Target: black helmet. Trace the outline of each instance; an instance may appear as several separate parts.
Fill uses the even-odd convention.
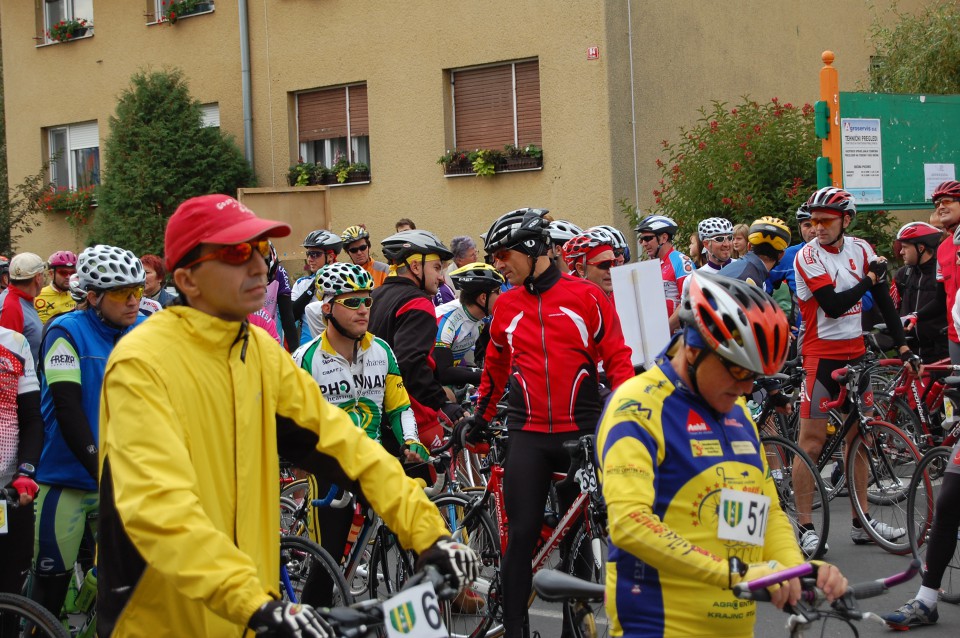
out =
[[[307,235],[302,245],[306,248],[317,248],[332,251],[336,254],[340,254],[343,243],[341,237],[325,229],[321,229],[313,231]]]
[[[475,262],[463,266],[451,272],[450,277],[456,289],[466,292],[488,292],[499,289],[505,282],[503,275],[493,267],[481,262]]]
[[[385,258],[394,265],[402,264],[410,255],[423,255],[436,254],[443,260],[448,260],[452,258],[452,253],[433,233],[423,230],[405,230],[381,240],[382,251]]]
[[[532,257],[537,257],[544,254],[550,238],[549,227],[549,221],[543,217],[550,211],[545,209],[529,208],[522,208],[504,214],[495,221],[485,235],[485,250],[489,255],[503,249],[511,249],[520,251]]]

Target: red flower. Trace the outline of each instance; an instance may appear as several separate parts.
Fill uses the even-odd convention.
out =
[[[721,200],[724,205],[732,205],[733,202],[731,198],[727,197],[725,197]]]
[[[658,197],[655,199],[655,203],[659,204],[661,203],[661,199],[662,198]]]
[[[739,171],[741,167],[741,164],[738,162],[733,162],[732,167],[734,171]]]
[[[698,149],[700,150],[704,150],[706,148],[706,144],[704,142],[700,142],[698,145]]]
[[[657,196],[661,195],[662,191],[655,189],[654,188],[653,193],[656,197]]]
[[[752,157],[754,152],[748,151],[745,152],[745,157],[748,158]]]
[[[711,181],[707,186],[709,190],[712,190],[714,187],[713,183]]]
[[[667,140],[663,140],[662,139],[661,144],[664,148],[666,148],[670,145],[669,144]]]
[[[783,107],[788,110],[791,110],[795,107],[789,102],[788,102],[784,104]]]
[[[778,104],[778,97],[774,97],[770,99],[773,104]]]
[[[759,124],[754,126],[754,130],[757,134],[758,133],[761,131],[761,124],[760,126]]]
[[[805,103],[802,108],[802,114],[806,116],[807,115],[808,115],[814,111],[814,107],[809,104],[810,103]]]
[[[714,120],[710,122],[710,127],[712,131],[717,131],[719,126],[718,121]]]
[[[656,166],[659,168],[661,168],[665,165],[664,164],[662,160],[658,158],[656,161]]]
[[[730,111],[731,116],[732,115],[736,115],[738,113],[738,109],[734,108]]]

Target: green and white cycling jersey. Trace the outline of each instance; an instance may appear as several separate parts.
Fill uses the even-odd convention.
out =
[[[436,307],[436,313],[438,320],[438,327],[435,348],[449,348],[453,356],[453,366],[474,366],[474,349],[482,328],[483,320],[474,318],[461,303],[459,298]]]
[[[334,350],[324,333],[297,349],[293,355],[297,364],[313,376],[326,400],[348,413],[356,425],[364,430],[370,438],[380,441],[381,418],[386,416],[392,430],[400,443],[419,440],[417,426],[406,390],[393,352],[387,343],[367,332],[360,341],[355,358],[352,364]]]

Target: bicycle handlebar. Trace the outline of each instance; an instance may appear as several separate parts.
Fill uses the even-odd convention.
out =
[[[19,493],[16,489],[11,486],[7,486],[9,487],[2,488],[2,498],[12,507],[17,508],[20,504],[20,500]]]
[[[800,578],[803,590],[802,599],[806,602],[814,602],[820,597],[814,578],[803,578],[807,576],[816,576],[816,566],[809,562],[746,582],[739,583],[732,588],[735,596],[742,599],[758,601],[770,601],[770,595],[767,588],[773,585],[785,582],[793,578]],[[860,583],[848,586],[846,595],[854,599],[865,599],[883,594],[891,587],[901,584],[911,579],[919,572],[921,565],[919,560],[913,559],[906,570],[888,577]]]

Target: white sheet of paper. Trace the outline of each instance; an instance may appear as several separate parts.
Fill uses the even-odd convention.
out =
[[[632,362],[634,366],[641,365],[650,366],[669,341],[670,335],[663,284],[659,260],[648,260],[613,268],[611,272],[616,309],[620,318],[626,344],[632,348]]]
[[[955,165],[951,163],[924,163],[924,196],[925,200],[932,199],[932,195],[937,186],[945,181],[951,181],[956,179]]]

